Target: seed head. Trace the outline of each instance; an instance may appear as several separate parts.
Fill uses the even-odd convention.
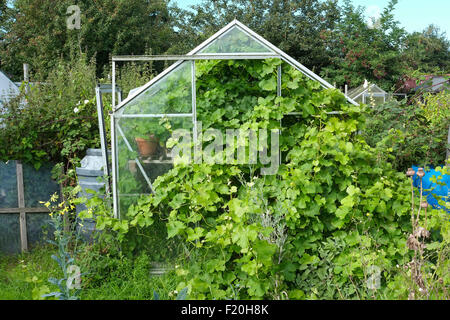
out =
[[[428,203],[425,201],[424,201],[420,203],[420,207],[423,208],[427,208],[428,207]]]
[[[424,168],[419,168],[417,173],[417,177],[418,175],[421,179],[425,174],[425,173],[423,169]]]

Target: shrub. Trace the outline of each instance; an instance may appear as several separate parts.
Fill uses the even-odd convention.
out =
[[[22,94],[10,104],[6,106],[1,115],[3,125],[0,129],[0,160],[16,159],[32,164],[37,168],[47,162],[63,162],[67,166],[67,159],[80,160],[86,148],[99,146],[99,138],[95,102],[92,98],[95,84],[95,64],[86,62],[83,57],[69,62],[60,61],[44,83],[36,83],[30,86],[30,90],[26,92],[23,84]]]
[[[449,93],[445,91],[437,95],[425,94],[421,103],[418,99],[414,104],[409,104],[405,101],[398,102],[393,100],[381,105],[375,106],[368,111],[366,126],[363,131],[363,135],[370,146],[378,147],[377,156],[382,161],[386,160],[392,163],[393,167],[400,171],[404,171],[413,165],[424,166],[430,165],[437,166],[444,164],[446,155],[448,128],[450,121],[449,102]],[[388,150],[393,151],[390,157]]]

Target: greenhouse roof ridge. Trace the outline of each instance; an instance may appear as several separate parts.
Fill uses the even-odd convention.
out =
[[[206,53],[201,51],[205,50],[216,41],[220,41],[222,36],[224,36],[230,31],[235,28],[242,32],[258,46],[258,52],[245,52],[241,53],[242,56],[249,55],[273,53],[280,56],[281,59],[289,64],[306,76],[312,80],[318,81],[324,88],[336,88],[319,76],[307,68],[290,56],[236,19],[234,20],[222,28],[209,38],[185,55],[188,56],[197,55],[226,56],[231,54],[229,53]],[[186,60],[179,60],[141,87],[118,104],[113,111],[117,111],[132,100],[172,71]],[[359,105],[358,103],[343,93],[347,100],[354,105]],[[115,60],[113,56],[113,62],[119,60]],[[124,59],[120,61],[124,61],[127,59]],[[266,50],[262,52],[261,50]]]

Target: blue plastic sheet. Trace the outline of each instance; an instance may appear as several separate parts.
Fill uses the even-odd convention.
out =
[[[428,170],[424,170],[425,174],[422,180],[423,195],[426,197],[427,201],[433,208],[437,209],[441,209],[445,210],[450,214],[450,210],[438,204],[438,199],[448,202],[450,201],[449,193],[450,187],[450,174],[443,175],[441,172],[437,171],[432,167]],[[414,187],[420,188],[420,178],[414,173],[413,179],[413,183]],[[435,175],[436,180],[439,184],[435,183],[430,180]],[[416,173],[419,167],[415,166],[411,166]],[[438,178],[442,176],[442,180]]]

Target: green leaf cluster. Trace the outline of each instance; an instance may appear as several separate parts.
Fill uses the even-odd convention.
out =
[[[386,283],[391,277],[392,268],[409,260],[410,252],[406,246],[406,235],[410,230],[410,202],[408,183],[404,174],[396,172],[389,163],[380,164],[374,156],[374,151],[359,133],[364,124],[364,107],[350,105],[338,90],[320,88],[318,84],[305,78],[301,73],[283,64],[282,96],[277,98],[276,89],[272,84],[280,62],[276,60],[259,61],[211,61],[199,63],[197,70],[198,116],[203,123],[203,128],[281,128],[282,163],[276,175],[260,176],[261,165],[186,164],[175,167],[154,182],[156,193],[143,198],[136,206],[131,206],[127,219],[131,230],[138,225],[149,227],[146,232],[151,233],[152,223],[164,221],[168,238],[184,245],[183,266],[176,270],[179,280],[179,290],[188,287],[189,297],[200,299],[261,299],[346,298],[369,297],[375,293],[366,288],[365,280],[370,274],[370,266],[377,266],[383,270],[382,293],[387,290]],[[294,111],[297,115],[285,115]],[[340,111],[332,114],[328,111]]]

